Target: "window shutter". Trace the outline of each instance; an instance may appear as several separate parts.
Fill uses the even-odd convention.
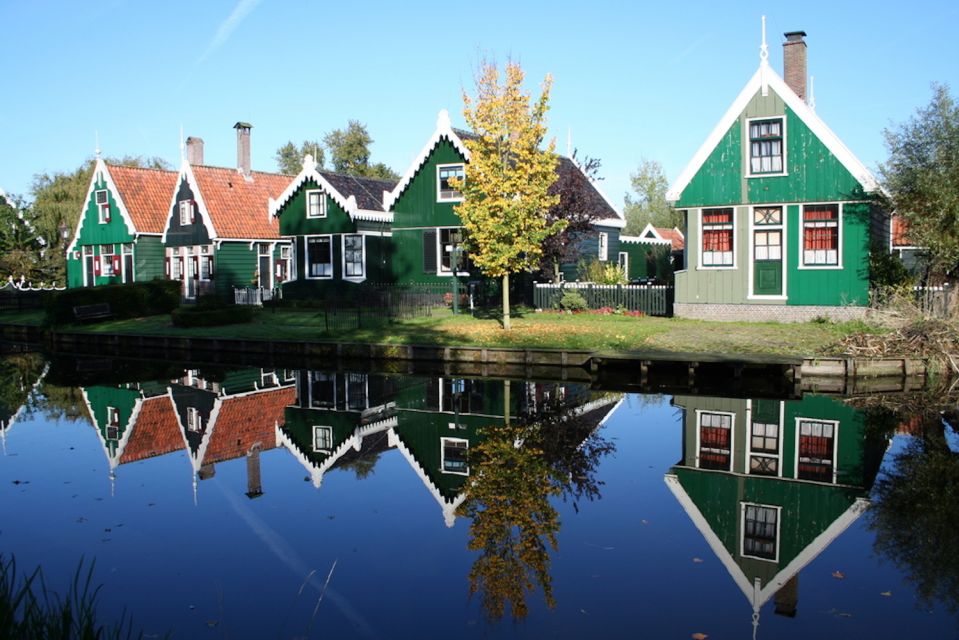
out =
[[[214,260],[212,256],[210,256],[205,259],[208,261],[208,273],[209,279],[213,279],[214,275]]]
[[[193,268],[193,279],[198,281],[199,277],[199,258],[195,256],[191,257]]]
[[[283,260],[277,260],[275,270],[276,276],[276,280],[281,283],[284,279],[283,268]]]
[[[102,217],[105,222],[109,223],[111,219],[111,210],[109,204],[101,204],[102,213]]]
[[[97,276],[101,275],[101,267],[100,258],[101,257],[97,256],[94,259],[94,274]]]
[[[190,222],[191,224],[195,223],[196,200],[191,200],[190,203]]]
[[[437,247],[436,243],[437,235],[437,230],[425,230],[423,233],[423,255],[424,273],[436,274],[437,270]]]
[[[185,276],[184,261],[184,257],[177,257],[179,268],[180,280],[185,280],[186,274]]]
[[[115,275],[121,272],[120,262],[121,258],[120,254],[114,254],[112,259],[113,265],[113,271]]]
[[[165,257],[165,273],[168,278],[170,277],[171,270],[170,257]]]

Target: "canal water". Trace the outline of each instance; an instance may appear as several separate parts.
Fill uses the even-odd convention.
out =
[[[860,638],[955,637],[958,630],[957,437],[930,395],[751,397],[748,391],[709,396],[624,394],[568,382],[439,377],[249,367],[240,369],[93,359],[48,361],[29,353],[0,360],[0,418],[2,422],[0,553],[23,570],[40,566],[48,589],[65,590],[81,562],[94,561],[93,580],[100,585],[98,614],[105,623],[127,613],[150,638],[170,632],[175,638],[405,638],[460,637],[587,638]]]

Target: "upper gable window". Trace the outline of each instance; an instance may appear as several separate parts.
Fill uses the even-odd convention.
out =
[[[193,204],[191,200],[184,200],[179,202],[179,220],[180,226],[186,226],[193,223]]]
[[[785,172],[784,147],[784,122],[783,117],[748,121],[750,149],[749,155],[750,165],[749,173],[753,175],[772,174],[780,174]]]
[[[464,198],[461,192],[452,187],[450,181],[455,178],[461,180],[465,179],[465,166],[461,164],[446,164],[437,166],[437,201],[460,201]]]
[[[98,220],[100,224],[109,223],[111,218],[110,213],[110,208],[107,190],[104,189],[95,191],[95,200],[98,211]]]
[[[327,216],[326,199],[321,190],[310,190],[306,192],[307,204],[307,218],[323,218]]]

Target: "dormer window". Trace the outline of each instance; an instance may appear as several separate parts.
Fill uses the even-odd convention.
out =
[[[95,200],[98,211],[98,220],[100,224],[109,223],[111,218],[110,213],[110,208],[107,190],[104,189],[95,191]]]
[[[748,124],[750,149],[749,153],[750,169],[750,175],[781,174],[785,172],[784,147],[784,123],[783,118],[751,120]]]
[[[311,190],[306,192],[307,208],[307,218],[325,218],[327,214],[326,205],[326,198],[321,190]]]
[[[193,204],[192,200],[184,200],[179,202],[179,220],[180,226],[186,226],[193,223]]]
[[[462,193],[453,187],[450,181],[453,179],[465,180],[465,166],[462,164],[445,164],[437,166],[437,200],[441,202],[455,202],[462,201],[463,197]]]

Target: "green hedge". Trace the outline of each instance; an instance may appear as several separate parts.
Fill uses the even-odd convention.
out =
[[[181,328],[218,326],[232,324],[249,323],[254,315],[254,306],[236,306],[232,305],[220,308],[206,309],[199,307],[181,307],[173,311],[171,315],[173,325]]]
[[[120,319],[169,313],[179,305],[181,293],[181,282],[158,278],[147,282],[97,286],[64,290],[46,298],[44,304],[48,320],[53,324],[62,324],[75,322],[73,307],[103,303],[109,304],[114,317]]]

